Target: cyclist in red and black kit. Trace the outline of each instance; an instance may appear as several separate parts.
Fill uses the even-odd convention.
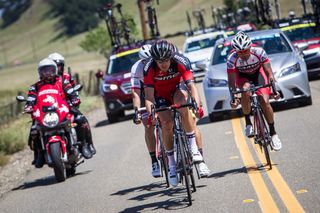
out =
[[[200,101],[197,89],[194,84],[193,79],[193,75],[185,60],[181,58],[174,57],[175,50],[172,44],[164,40],[159,40],[152,45],[150,53],[151,53],[151,57],[147,62],[144,68],[144,80],[146,104],[146,108],[149,116],[151,115],[151,106],[155,101],[156,107],[169,106],[172,104],[183,104],[187,103],[188,95],[187,89],[189,89],[198,106],[200,106]],[[174,158],[173,139],[173,120],[171,112],[166,111],[158,113],[162,125],[163,133],[163,141],[168,156],[169,174],[169,181],[172,186],[176,186],[178,183],[176,172],[176,163]],[[196,163],[203,160],[201,153],[198,150],[195,137],[195,123],[188,108],[182,108],[180,111],[182,119],[182,123],[188,137],[190,147],[193,155],[193,159]],[[198,111],[195,115],[199,116]],[[154,124],[155,120],[152,121]]]
[[[275,82],[275,80],[268,56],[262,47],[253,47],[250,37],[246,34],[240,31],[235,36],[232,41],[232,45],[234,49],[228,56],[227,61],[227,67],[229,87],[233,90],[237,88],[241,88],[246,89],[250,87],[250,82],[257,86],[267,84],[272,81]],[[274,113],[269,101],[269,97],[271,93],[270,88],[261,88],[256,92],[259,96],[259,100],[265,115],[269,127],[272,140],[271,145],[273,149],[277,151],[281,149],[282,145],[280,140],[275,130],[274,123]],[[250,93],[247,92],[242,94],[241,100],[242,110],[245,117],[246,126],[245,133],[247,137],[253,137],[253,130],[250,118],[251,111],[250,98]],[[238,98],[235,102],[231,102],[231,107],[236,108],[239,103]],[[280,98],[279,93],[273,98],[278,99]]]

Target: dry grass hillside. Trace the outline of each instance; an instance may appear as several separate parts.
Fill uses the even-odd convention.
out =
[[[0,77],[1,81],[0,88],[0,105],[1,103],[1,97],[11,97],[15,94],[17,90],[26,90],[30,84],[34,82],[37,78],[36,67],[38,61],[46,56],[50,53],[56,51],[62,53],[66,58],[67,65],[72,67],[72,70],[85,74],[90,70],[95,70],[99,68],[104,69],[106,61],[103,57],[93,53],[87,53],[80,48],[78,44],[84,37],[86,33],[81,34],[71,38],[62,38],[54,40],[55,37],[59,32],[55,30],[54,26],[58,19],[50,19],[44,16],[50,7],[45,0],[33,0],[33,4],[31,8],[25,12],[19,20],[8,28],[0,31],[0,65],[5,66],[0,72]],[[205,9],[206,24],[209,25],[213,23],[210,10],[211,6],[217,7],[222,6],[224,0],[160,0],[160,5],[155,5],[157,10],[160,33],[164,35],[188,29],[186,18],[186,11],[190,12],[194,9]],[[133,16],[140,33],[140,22],[136,0],[115,0],[123,5],[123,11]],[[280,0],[282,14],[285,16],[291,8],[298,14],[302,13],[301,12],[300,0]],[[181,35],[180,37],[173,38],[169,39],[181,47],[185,38]],[[104,23],[100,23],[104,26]]]

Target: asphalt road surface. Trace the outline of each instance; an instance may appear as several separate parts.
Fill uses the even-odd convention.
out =
[[[302,212],[320,212],[320,80],[310,81],[314,105],[305,107],[293,107],[275,112],[276,127],[283,144],[283,149],[278,152],[271,152],[273,167],[271,171],[264,167],[265,160],[258,147],[243,135],[244,118],[227,119],[210,124],[207,117],[198,122],[204,140],[204,158],[211,171],[208,178],[196,180],[197,190],[193,195],[193,206],[187,206],[186,193],[183,187],[167,188],[163,178],[154,179],[151,175],[151,161],[144,143],[144,134],[143,127],[134,125],[129,114],[121,123],[109,124],[102,109],[95,112],[90,117],[93,135],[98,154],[78,167],[76,175],[61,183],[56,183],[52,169],[45,167],[41,169],[33,169],[21,184],[0,199],[0,212],[4,213],[25,212],[35,212],[39,213],[50,212],[68,213],[93,212],[165,212],[169,210],[176,212]],[[200,91],[202,92],[201,84],[198,84]]]

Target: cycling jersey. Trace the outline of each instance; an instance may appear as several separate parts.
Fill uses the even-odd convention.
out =
[[[236,84],[237,87],[241,87],[244,82],[251,82],[257,86],[267,84],[268,80],[266,75],[261,65],[270,61],[266,53],[263,48],[257,47],[250,47],[250,55],[248,60],[242,60],[238,55],[236,51],[231,52],[227,58],[227,73],[237,73]],[[268,95],[270,94],[270,88],[262,88],[257,91],[257,95],[262,93]]]
[[[132,66],[131,71],[131,88],[134,89],[143,89],[143,83],[144,79],[143,70],[144,64],[142,59],[140,59]]]
[[[164,98],[168,101],[172,102],[172,96],[176,90],[182,80],[187,84],[193,81],[193,73],[192,75],[190,64],[187,58],[179,54],[176,54],[172,57],[170,66],[168,71],[162,72],[158,67],[156,63],[153,59],[149,59],[146,64],[144,68],[144,79],[145,87],[150,87],[154,88],[155,92],[155,97],[159,97]]]

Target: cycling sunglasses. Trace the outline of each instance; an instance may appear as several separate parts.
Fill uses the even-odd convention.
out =
[[[160,64],[165,63],[171,60],[170,58],[166,59],[160,60],[155,60],[155,62]]]

